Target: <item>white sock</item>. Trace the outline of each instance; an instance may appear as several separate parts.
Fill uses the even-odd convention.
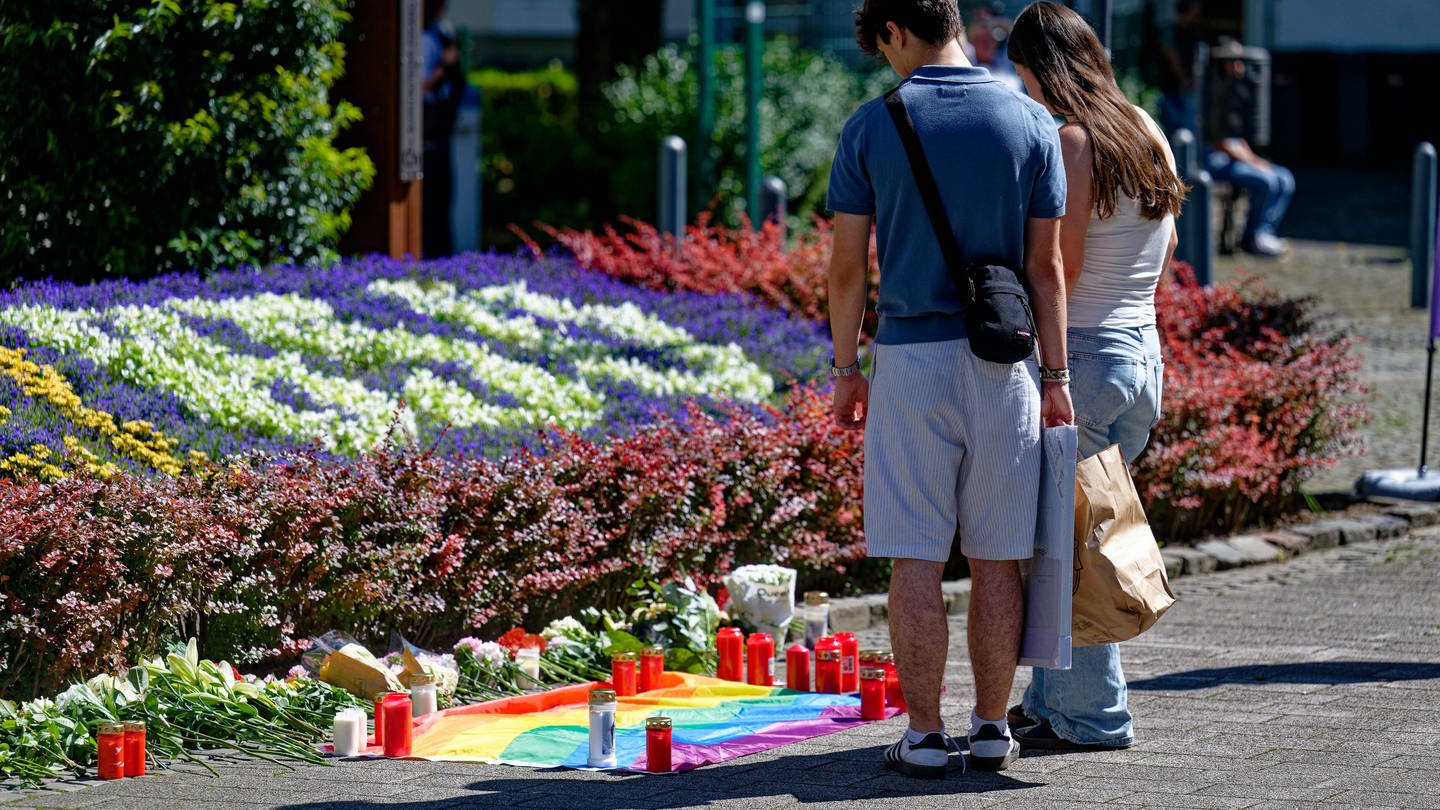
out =
[[[968,735],[973,736],[979,731],[982,724],[995,725],[1004,736],[1009,736],[1009,731],[1007,719],[1003,716],[997,720],[989,720],[981,718],[976,711],[972,709],[971,721]]]
[[[905,738],[908,745],[913,746],[919,744],[927,735],[935,732],[919,732],[913,729],[907,729]],[[944,734],[944,727],[942,723],[939,733]]]

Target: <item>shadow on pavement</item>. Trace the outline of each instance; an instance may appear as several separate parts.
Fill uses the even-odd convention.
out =
[[[1044,785],[1017,780],[1003,773],[968,771],[962,775],[954,757],[950,774],[943,780],[912,780],[885,770],[881,763],[885,746],[793,755],[748,764],[709,766],[667,776],[621,773],[596,778],[568,769],[530,770],[516,766],[514,778],[482,779],[466,786],[473,794],[406,803],[393,796],[381,803],[362,800],[316,802],[288,805],[278,810],[358,810],[381,806],[398,810],[436,810],[453,807],[548,806],[570,810],[590,808],[652,808],[656,810],[737,803],[743,806],[758,806],[749,800],[768,799],[789,804],[885,799],[904,801],[913,798],[1020,790]],[[423,780],[417,780],[416,789],[424,789]]]
[[[1129,682],[1130,690],[1149,690],[1180,691],[1206,688],[1217,685],[1242,683],[1335,684],[1440,679],[1440,664],[1372,661],[1325,661],[1289,664],[1250,665],[1185,671]]]

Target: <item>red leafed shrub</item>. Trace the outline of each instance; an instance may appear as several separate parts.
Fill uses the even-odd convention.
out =
[[[1156,303],[1166,362],[1162,417],[1143,456],[1138,460],[1136,477],[1153,526],[1161,539],[1184,540],[1268,522],[1299,509],[1300,487],[1317,470],[1359,450],[1358,428],[1368,417],[1357,399],[1365,391],[1358,378],[1359,359],[1349,352],[1352,339],[1318,331],[1310,317],[1311,299],[1284,299],[1262,290],[1255,281],[1199,287],[1188,267],[1179,264],[1176,278],[1161,282]]]
[[[49,484],[0,482],[0,696],[18,689],[31,693],[66,673],[110,670],[129,654],[155,651],[163,637],[195,631],[201,611],[196,599],[221,590],[232,576],[225,561],[247,542],[236,530],[251,516],[248,508],[236,502],[208,498],[197,478],[146,478],[119,476],[105,481],[78,475]]]
[[[823,321],[828,317],[827,273],[834,227],[828,219],[814,218],[814,229],[799,234],[788,246],[779,228],[772,222],[755,231],[745,223],[734,229],[710,225],[708,215],[701,215],[697,224],[687,226],[685,238],[678,240],[645,222],[631,219],[622,220],[632,231],[623,234],[607,224],[602,233],[539,226],[575,255],[580,265],[646,288],[714,293],[749,292],[786,311],[807,319]],[[878,280],[878,265],[871,240],[868,334],[873,334],[873,313]]]
[[[665,579],[683,572],[710,584],[738,563],[779,561],[821,580],[856,570],[862,559],[860,436],[832,429],[827,395],[797,387],[785,408],[756,414],[739,409],[719,419],[693,408],[682,423],[670,420],[604,444],[561,435],[544,451],[494,460],[442,458],[409,447],[391,447],[345,462],[299,453],[255,465],[238,462],[172,478],[74,476],[53,484],[0,481],[0,694],[31,693],[153,653],[166,636],[197,635],[209,656],[253,662],[293,657],[311,636],[336,628],[376,643],[396,629],[420,646],[448,643],[465,634],[541,624],[586,606],[615,607],[625,603],[625,587],[640,577]]]

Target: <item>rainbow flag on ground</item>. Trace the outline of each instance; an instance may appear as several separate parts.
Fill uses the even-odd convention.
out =
[[[815,693],[737,683],[706,676],[666,672],[662,688],[618,700],[616,722],[617,770],[646,771],[644,719],[660,714],[672,718],[672,771],[686,770],[861,725],[859,696]],[[431,760],[466,761],[541,767],[588,767],[588,691],[608,684],[586,683],[534,694],[457,707],[416,719],[411,756]],[[896,708],[887,708],[887,718],[898,713]],[[380,754],[380,748],[371,746],[367,753]]]

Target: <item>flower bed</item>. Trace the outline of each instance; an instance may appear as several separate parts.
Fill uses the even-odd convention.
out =
[[[193,452],[220,459],[246,450],[283,451],[318,441],[330,453],[349,456],[373,447],[395,427],[447,453],[498,456],[534,443],[537,432],[551,425],[592,438],[626,434],[659,414],[680,415],[692,398],[713,412],[721,402],[770,402],[797,380],[812,379],[824,353],[821,327],[758,305],[749,294],[665,294],[618,283],[561,258],[470,256],[423,264],[367,259],[325,270],[306,268],[169,276],[143,283],[114,282],[85,286],[34,283],[0,295],[0,417],[8,427],[0,448],[9,470],[56,477],[67,451],[95,467],[173,473]]]
[[[718,418],[695,408],[681,422],[671,418],[604,443],[567,433],[501,460],[447,456],[411,448],[383,448],[348,461],[303,452],[197,467],[178,476],[73,475],[49,484],[34,478],[0,485],[0,693],[33,693],[97,665],[112,667],[153,650],[177,629],[197,636],[207,654],[248,662],[297,654],[307,638],[337,627],[372,641],[397,628],[421,646],[521,620],[533,625],[589,607],[617,607],[634,579],[688,573],[705,586],[739,563],[770,561],[794,566],[815,582],[839,585],[863,555],[859,508],[862,486],[859,436],[832,430],[828,398],[807,387],[793,390],[784,409],[735,409]]]

